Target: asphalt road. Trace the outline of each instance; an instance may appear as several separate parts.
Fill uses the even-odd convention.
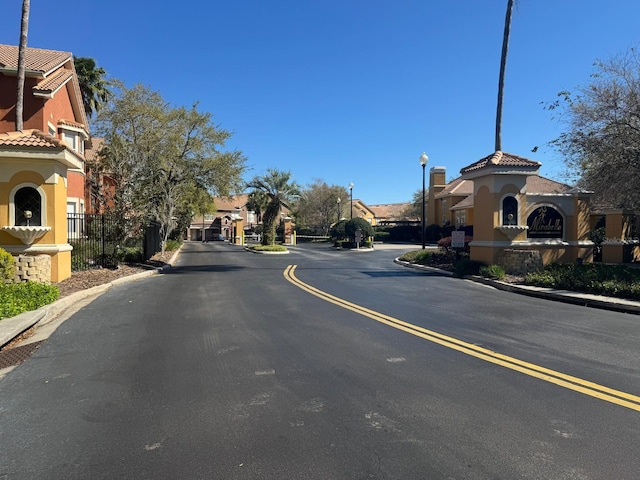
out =
[[[640,327],[635,316],[546,301],[504,292],[463,280],[403,268],[391,262],[399,251],[341,252],[322,246],[295,247],[289,255],[258,255],[218,242],[186,244],[175,267],[168,273],[113,288],[68,318],[31,358],[0,380],[0,479],[537,479],[638,479],[640,431]]]

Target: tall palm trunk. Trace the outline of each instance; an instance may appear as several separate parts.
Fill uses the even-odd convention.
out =
[[[514,0],[508,0],[504,26],[503,41],[500,68],[497,105],[495,140],[495,150],[498,151],[502,150],[501,134],[502,124],[502,117],[505,75],[507,58],[511,24],[512,13]]]
[[[25,75],[25,58],[27,46],[27,39],[30,4],[30,0],[23,0],[21,25],[19,47],[18,55],[17,78],[18,87],[17,91],[16,108],[16,130],[19,131],[23,130],[24,91]]]

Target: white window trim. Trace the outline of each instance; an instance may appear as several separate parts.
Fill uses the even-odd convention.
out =
[[[40,196],[41,222],[41,226],[48,226],[46,211],[46,195],[43,189],[38,185],[31,183],[24,183],[16,185],[11,191],[9,198],[9,226],[15,226],[16,211],[15,202],[15,196],[16,192],[22,188],[27,187],[31,187],[38,191]]]

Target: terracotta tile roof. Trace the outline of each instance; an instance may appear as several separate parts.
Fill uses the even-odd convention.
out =
[[[41,131],[33,129],[15,132],[1,133],[0,136],[0,147],[30,147],[51,148],[59,151],[67,148],[65,143]]]
[[[73,61],[72,53],[34,48],[27,48],[27,52],[25,58],[25,68],[27,71],[44,74],[56,69],[68,61]],[[0,45],[0,69],[9,70],[17,70],[18,58],[18,46]]]
[[[500,151],[497,151],[462,169],[461,169],[460,173],[466,173],[479,170],[490,167],[497,166],[503,167],[536,168],[541,166],[541,162],[534,161],[515,155]]]
[[[526,180],[527,190],[527,194],[533,195],[538,194],[553,194],[568,193],[574,188],[568,185],[543,177],[534,175],[532,176],[528,176]]]
[[[84,125],[78,122],[73,121],[69,120],[61,119],[56,123],[60,126],[64,126],[64,125],[78,128],[83,129]]]
[[[85,153],[84,151],[85,158],[87,162],[92,162],[98,160],[100,151],[104,145],[104,138],[100,138],[92,137],[91,139],[91,143],[90,147],[85,147]]]
[[[410,203],[395,203],[391,204],[387,204],[369,205],[368,207],[373,213],[376,219],[387,220],[406,220],[407,218],[404,212],[410,207]]]
[[[233,211],[246,205],[248,198],[248,194],[242,194],[232,197],[228,198],[214,197],[214,203],[217,211]]]
[[[462,196],[469,195],[473,193],[473,181],[465,180],[460,177],[458,177],[446,185],[446,187],[439,193],[434,198],[440,198],[454,196]]]
[[[78,119],[88,133],[88,123],[84,109],[80,88],[75,70],[72,53],[34,48],[26,48],[25,67],[27,76],[35,76],[45,78],[33,88],[33,94],[53,93],[63,85],[70,81],[72,86],[69,90],[69,95]],[[17,74],[18,46],[0,45],[0,72],[12,74]]]
[[[469,195],[469,196],[465,198],[451,207],[450,210],[454,211],[457,210],[461,210],[466,209],[473,208],[474,204],[474,197],[473,195]]]
[[[577,190],[569,185],[536,175],[531,175],[526,177],[527,195],[534,195],[557,194],[570,193]],[[468,195],[464,199],[452,206],[449,210],[458,210],[468,208],[473,208],[474,204],[473,189],[473,181],[469,180],[461,180],[460,177],[453,181],[439,194],[435,198],[440,198],[459,195]]]
[[[49,76],[32,88],[34,92],[49,93],[57,91],[61,87],[67,82],[73,78],[73,71],[66,69],[60,69]]]

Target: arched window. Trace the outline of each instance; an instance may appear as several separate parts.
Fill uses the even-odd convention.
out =
[[[512,196],[508,196],[503,199],[502,206],[502,225],[518,225],[518,203],[516,198]]]
[[[42,226],[42,202],[41,196],[37,189],[27,186],[21,188],[16,191],[14,196],[15,214],[15,225],[18,226]]]

